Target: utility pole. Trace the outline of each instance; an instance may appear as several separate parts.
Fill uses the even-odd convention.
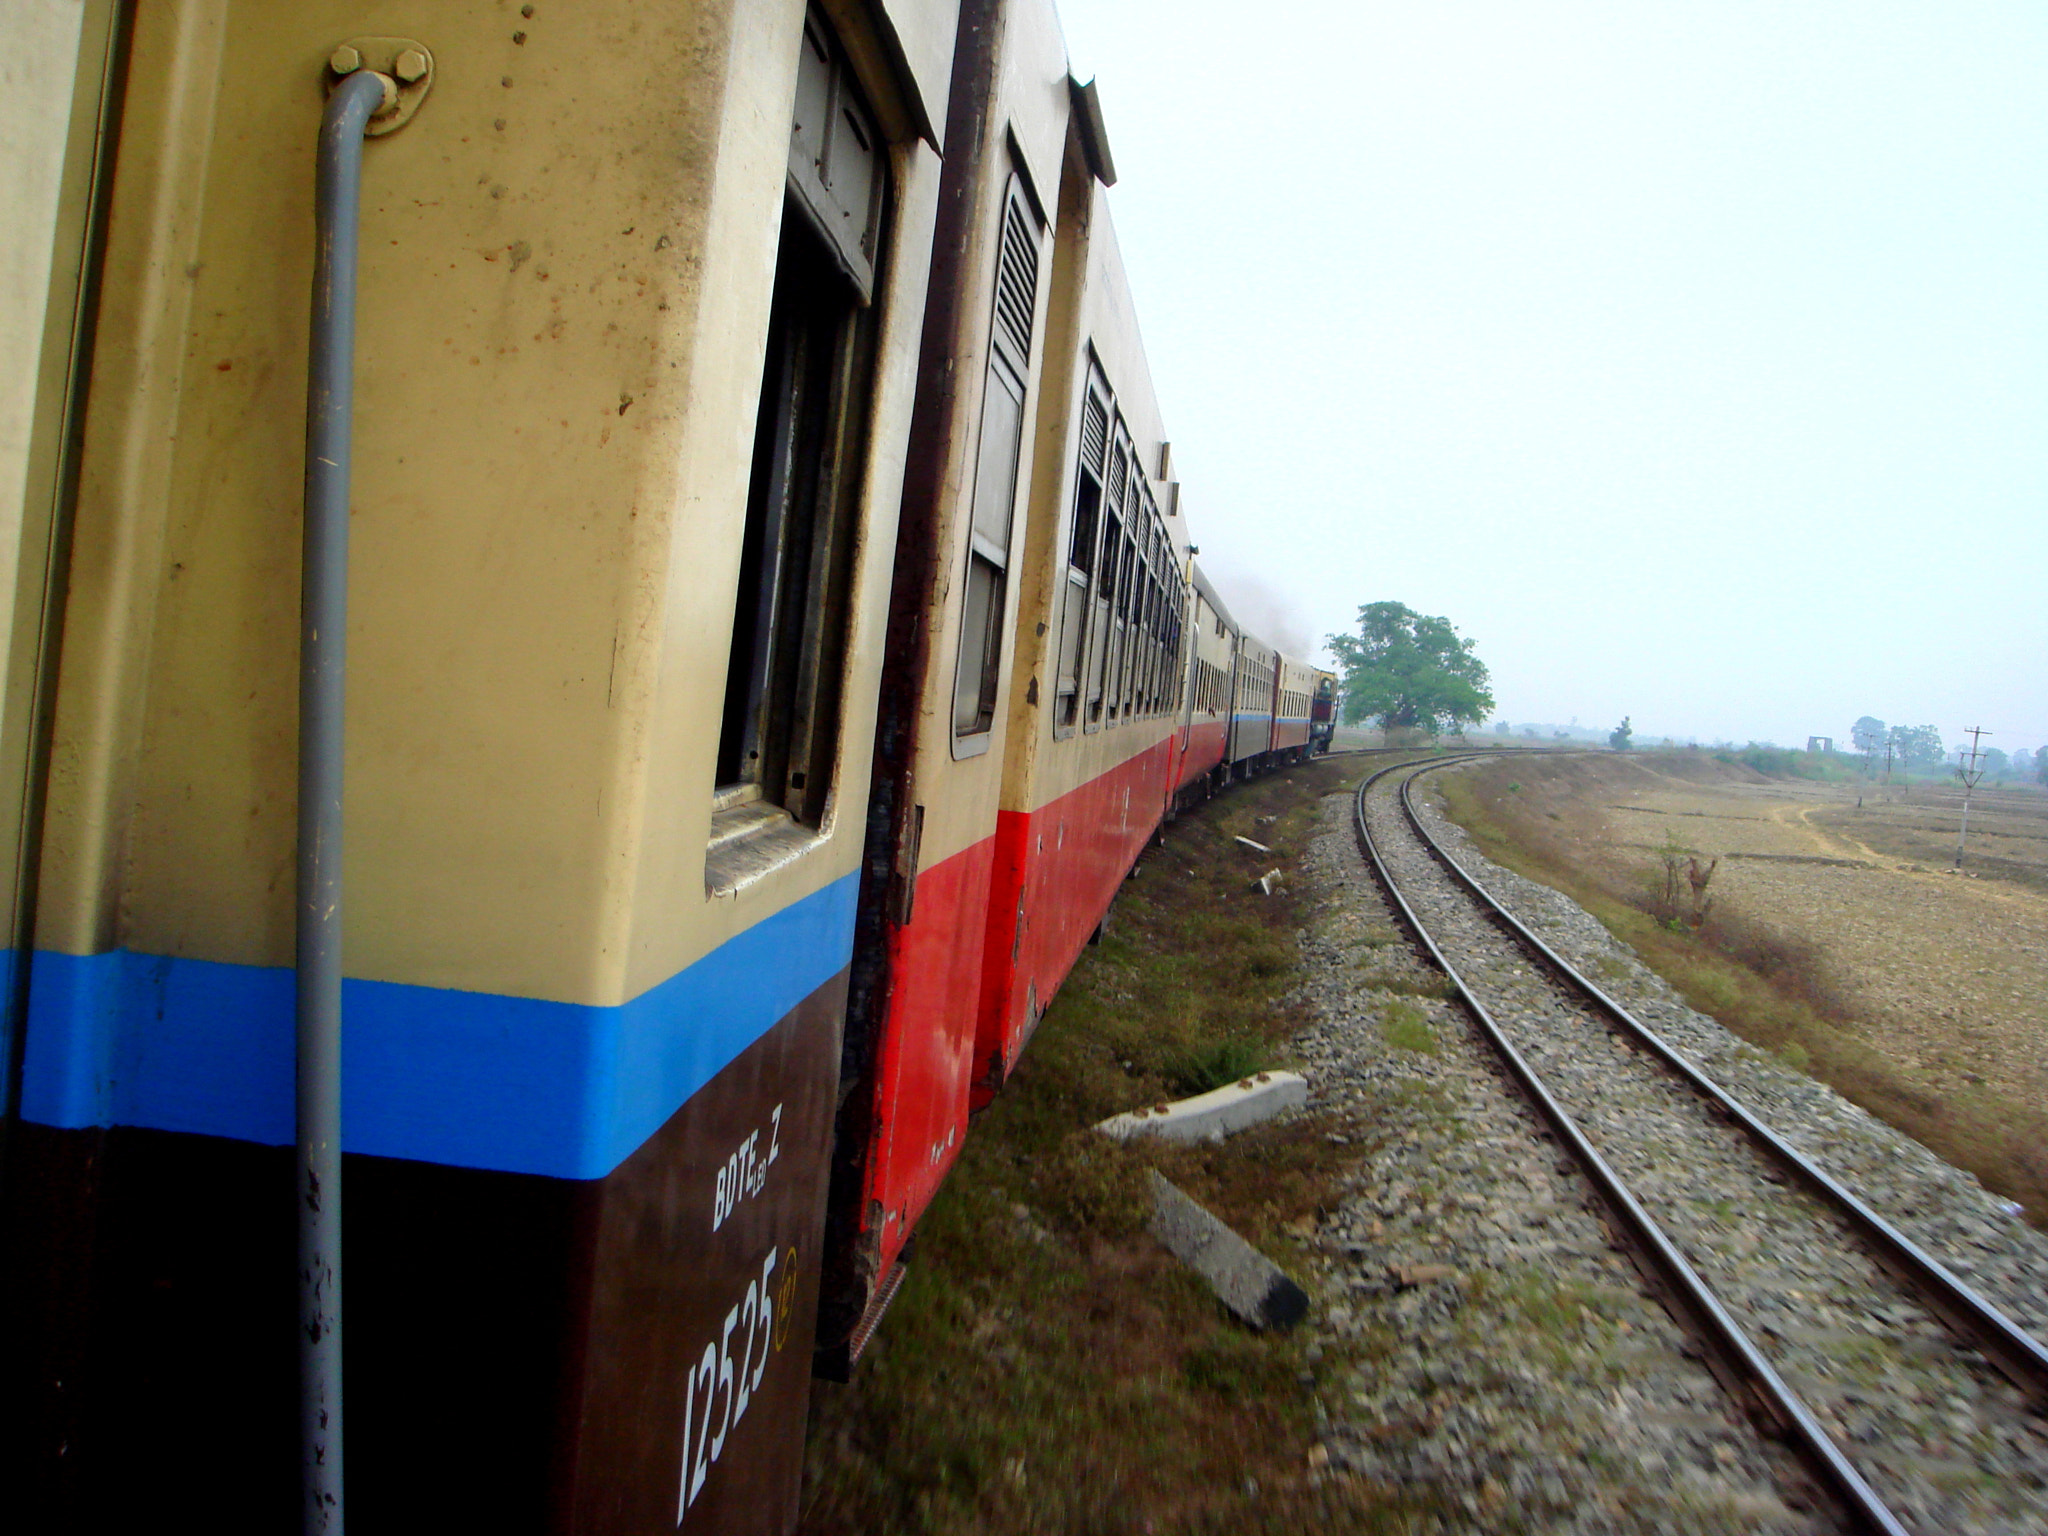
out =
[[[1983,734],[1995,734],[1973,726],[1967,730],[1972,737],[1972,744],[1967,753],[1960,753],[1956,774],[1966,787],[1954,867],[1958,872],[1962,867],[1971,793],[1985,771],[1980,765],[1981,755],[1978,742]]]

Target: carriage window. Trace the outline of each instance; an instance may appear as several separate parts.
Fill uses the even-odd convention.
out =
[[[954,728],[956,738],[987,735],[993,725],[1000,674],[1006,583],[1040,256],[1038,222],[1014,174],[1006,201],[1000,247],[991,342],[973,492],[961,640],[955,683]]]
[[[713,842],[715,849],[791,822],[815,827],[822,819],[838,736],[842,663],[850,620],[850,588],[875,327],[869,303],[886,181],[883,142],[830,34],[814,14],[806,24],[741,553],[740,575],[717,765]]]
[[[1109,682],[1111,714],[1127,720],[1134,709],[1136,662],[1142,639],[1138,624],[1137,588],[1143,579],[1141,547],[1145,532],[1143,523],[1142,470],[1134,449],[1127,446],[1128,473],[1126,477],[1120,563],[1115,579],[1115,615],[1120,648]]]
[[[1117,716],[1118,669],[1111,661],[1111,652],[1119,649],[1120,628],[1114,622],[1117,596],[1121,586],[1128,543],[1125,501],[1130,469],[1130,448],[1120,431],[1110,450],[1109,472],[1102,509],[1102,534],[1099,563],[1092,595],[1087,643],[1088,654],[1087,723],[1091,729],[1101,726],[1106,710],[1111,720]]]
[[[1140,557],[1140,585],[1136,603],[1136,625],[1140,639],[1140,657],[1134,689],[1136,710],[1141,714],[1152,714],[1156,701],[1154,690],[1158,666],[1157,623],[1160,588],[1158,570],[1161,541],[1157,533],[1156,518],[1149,495],[1146,499],[1147,518]]]
[[[1060,621],[1057,691],[1053,722],[1056,736],[1070,733],[1078,721],[1091,583],[1098,563],[1097,540],[1104,487],[1110,416],[1109,392],[1098,371],[1091,367],[1083,402],[1075,496],[1071,520]]]

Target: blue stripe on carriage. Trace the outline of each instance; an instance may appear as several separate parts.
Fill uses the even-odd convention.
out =
[[[344,1141],[347,1151],[584,1180],[608,1175],[726,1065],[850,963],[858,872],[785,908],[624,1005],[592,1006],[358,979],[344,981]],[[125,1125],[284,1145],[294,1140],[294,970],[114,951],[82,957],[38,950],[32,961],[21,1113],[28,1120],[60,1128]]]

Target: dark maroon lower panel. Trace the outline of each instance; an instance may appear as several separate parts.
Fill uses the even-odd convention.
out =
[[[39,1532],[127,1532],[189,1522],[209,1531],[267,1533],[298,1529],[298,1465],[291,1151],[205,1137],[139,1130],[66,1131],[13,1126],[6,1219],[6,1525]],[[590,1191],[561,1181],[353,1157],[344,1166],[347,1513],[369,1529],[406,1530],[427,1519],[519,1531],[544,1530],[564,1319],[578,1312],[572,1231]]]
[[[344,1170],[347,1514],[363,1531],[673,1532],[686,1474],[704,1472],[684,1529],[776,1533],[792,1524],[800,1477],[826,1172],[846,979],[824,986],[746,1051],[606,1180],[585,1183],[351,1155]],[[298,1529],[294,1251],[290,1149],[145,1130],[73,1131],[9,1124],[0,1238],[0,1527],[36,1533],[124,1532],[187,1524],[226,1536]]]
[[[605,1181],[595,1241],[591,1322],[568,1500],[576,1533],[639,1533],[675,1530],[721,1533],[782,1532],[794,1523],[800,1485],[816,1316],[830,1141],[836,1106],[846,979],[842,972],[744,1053]]]

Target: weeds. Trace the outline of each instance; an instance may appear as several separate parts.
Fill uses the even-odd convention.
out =
[[[1407,996],[1437,999],[1447,999],[1456,995],[1456,988],[1447,977],[1436,975],[1420,977],[1371,970],[1362,980],[1363,985],[1382,991]]]
[[[1233,1037],[1212,1043],[1183,1054],[1169,1070],[1169,1080],[1182,1096],[1192,1096],[1211,1091],[1255,1074],[1267,1065],[1267,1050],[1258,1042],[1240,1037]]]
[[[1248,784],[1177,824],[1119,896],[1109,936],[1085,954],[1051,1006],[1010,1082],[976,1121],[951,1174],[923,1219],[907,1280],[847,1387],[815,1386],[801,1527],[807,1536],[888,1531],[1000,1536],[1033,1532],[1232,1532],[1409,1529],[1405,1496],[1333,1475],[1312,1484],[1305,1459],[1317,1436],[1313,1382],[1298,1339],[1245,1333],[1145,1231],[1144,1168],[1156,1167],[1255,1244],[1281,1257],[1293,1251],[1289,1232],[1341,1197],[1330,1133],[1347,1137],[1346,1158],[1370,1153],[1370,1127],[1315,1114],[1274,1122],[1217,1144],[1111,1143],[1087,1128],[1109,1114],[1282,1064],[1299,1021],[1284,1003],[1299,974],[1294,936],[1309,916],[1298,896],[1247,894],[1240,833],[1272,847],[1256,874],[1306,845],[1323,794],[1356,775],[1353,764],[1327,761]]]
[[[1292,1392],[1299,1365],[1281,1352],[1266,1347],[1266,1341],[1225,1325],[1212,1329],[1205,1341],[1190,1349],[1181,1360],[1182,1375],[1190,1386],[1231,1400],[1285,1395]]]
[[[1516,1269],[1490,1273],[1481,1270],[1467,1280],[1475,1299],[1485,1298],[1519,1316],[1533,1347],[1543,1347],[1553,1368],[1579,1369],[1579,1347],[1588,1330],[1604,1322],[1597,1308],[1597,1297],[1592,1288],[1580,1282],[1560,1282],[1536,1269]]]
[[[1681,932],[1688,927],[1697,930],[1704,924],[1712,902],[1706,891],[1719,862],[1718,856],[1703,868],[1696,850],[1681,844],[1669,830],[1657,853],[1661,867],[1661,883],[1652,878],[1646,909],[1654,920],[1669,932]],[[1551,820],[1561,819],[1559,813],[1550,812]]]
[[[1438,1039],[1426,1015],[1411,1004],[1396,1002],[1386,1006],[1381,1019],[1381,1031],[1388,1043],[1396,1048],[1426,1054],[1436,1054],[1439,1049]]]

